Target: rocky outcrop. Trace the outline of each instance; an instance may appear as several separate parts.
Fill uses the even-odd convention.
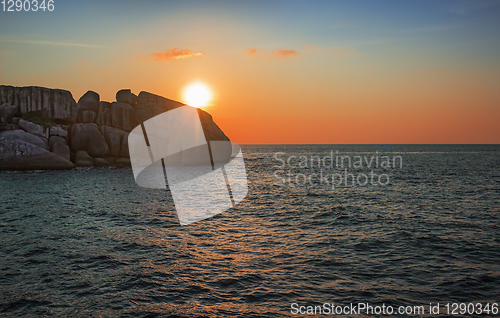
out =
[[[94,158],[93,161],[93,165],[97,167],[100,167],[109,166],[112,164],[109,161],[104,158]]]
[[[0,138],[4,138],[5,140],[14,141],[21,141],[33,144],[34,145],[42,148],[46,150],[49,150],[49,148],[47,140],[39,137],[35,135],[28,133],[23,130],[17,129],[19,130],[15,130],[1,131],[0,134]]]
[[[71,159],[77,166],[130,166],[128,143],[129,132],[144,121],[162,113],[184,105],[179,102],[146,92],[141,92],[137,97],[129,88],[116,92],[116,102],[101,101],[98,92],[88,91],[76,102],[68,91],[34,87],[22,87],[0,86],[0,130],[12,130],[4,135],[3,142],[20,143],[32,142],[33,147],[40,148],[66,163]],[[214,122],[211,115],[202,110],[198,109],[199,118],[207,141],[230,140]],[[35,148],[28,148],[29,158],[35,154],[41,154],[46,159],[48,155]],[[2,147],[8,151],[22,147],[27,148],[21,144],[14,146],[9,143],[10,148]],[[37,165],[30,163],[29,167],[36,166],[43,170],[41,162]],[[38,113],[23,114],[37,110]],[[23,120],[12,116],[23,116]],[[19,162],[28,162],[26,158]],[[2,164],[0,170],[6,170]],[[8,167],[15,167],[10,162]],[[54,166],[48,165],[48,169]]]
[[[89,90],[83,95],[81,97],[78,102],[78,103],[87,102],[95,103],[99,103],[100,99],[100,98],[99,94],[93,91]]]
[[[135,127],[141,123],[138,118],[134,108],[130,105],[125,103],[117,102],[113,102],[112,105],[111,112],[112,122],[111,126],[130,132]]]
[[[75,159],[75,165],[79,167],[92,167],[93,165],[93,159],[86,151],[80,150],[76,152]]]
[[[141,91],[138,97],[137,105],[134,108],[141,123],[155,116],[172,109],[185,105],[185,104],[143,91]]]
[[[67,144],[67,142],[65,138],[58,136],[54,136],[50,138],[49,143],[49,148],[52,148],[54,144],[60,143],[68,145]]]
[[[47,140],[49,137],[49,129],[47,129],[40,125],[35,124],[31,122],[21,119],[18,124],[20,128],[31,134],[44,138]]]
[[[119,102],[126,103],[132,106],[135,106],[137,102],[138,98],[135,94],[132,93],[130,89],[122,89],[116,93],[116,101]]]
[[[99,129],[100,133],[104,136],[110,150],[110,155],[116,157],[129,157],[128,142],[128,138],[129,132],[116,128],[108,126],[100,126]]]
[[[75,167],[72,162],[42,148],[27,142],[17,140],[15,141],[7,140],[0,137],[0,170],[56,170],[71,169]]]
[[[111,126],[112,124],[112,113],[111,108],[112,110],[112,104],[109,102],[100,101],[99,105],[99,109],[95,123],[99,126]]]
[[[72,125],[70,129],[70,147],[73,152],[83,151],[87,152],[90,156],[95,157],[101,157],[106,156],[109,152],[109,148],[103,136],[99,133],[98,126],[94,123],[78,123]]]
[[[17,107],[6,103],[0,106],[0,123],[2,123],[7,124],[11,122],[13,118],[17,111]]]
[[[97,117],[97,113],[95,111],[84,109],[80,109],[77,121],[79,123],[93,123],[95,122]]]
[[[67,138],[67,130],[64,130],[68,128],[64,128],[60,126],[54,126],[50,128],[49,133],[49,134],[52,139],[52,136],[57,136],[65,138]]]
[[[74,122],[78,114],[75,101],[72,95],[69,91],[58,89],[52,89],[34,86],[22,87],[17,87],[4,85],[0,85],[0,105],[6,103],[17,107],[17,113],[22,114],[33,111],[45,110],[48,116],[55,120],[59,120],[63,122]]]
[[[50,151],[66,159],[66,160],[70,160],[71,156],[70,148],[67,144],[66,139],[59,136],[54,136],[50,138],[49,143]]]

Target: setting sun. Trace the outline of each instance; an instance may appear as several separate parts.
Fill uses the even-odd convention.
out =
[[[194,107],[198,107],[207,106],[209,101],[211,100],[212,96],[210,89],[205,85],[201,83],[195,83],[190,85],[185,89],[184,94],[184,99],[187,103],[189,105]]]

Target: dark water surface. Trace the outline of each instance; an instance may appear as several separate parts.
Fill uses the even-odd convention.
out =
[[[290,315],[291,303],[303,305],[342,304],[365,302],[375,305],[427,305],[431,302],[500,302],[500,145],[397,145],[392,147],[333,145],[243,146],[249,181],[249,195],[237,207],[215,217],[180,228],[172,202],[163,190],[142,189],[135,184],[131,170],[98,168],[56,172],[0,173],[0,316],[111,317],[191,317],[212,316],[262,317]],[[276,152],[285,152],[281,157],[311,155],[325,156],[332,151],[351,156],[402,156],[403,168],[375,169],[377,173],[389,173],[390,181],[387,186],[343,186],[333,189],[327,185],[305,187],[296,185],[276,186],[275,165],[281,164],[273,157]],[[319,171],[317,166],[296,170],[308,176]],[[352,172],[368,171],[365,167]]]

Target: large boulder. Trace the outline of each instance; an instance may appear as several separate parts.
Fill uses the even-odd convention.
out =
[[[129,157],[128,148],[128,138],[129,132],[114,127],[106,126],[99,126],[99,131],[104,137],[107,143],[110,150],[110,155],[117,157]]]
[[[116,93],[116,101],[119,102],[126,103],[130,105],[135,106],[137,102],[138,98],[135,94],[132,93],[130,89],[122,89]]]
[[[72,162],[42,148],[23,141],[12,141],[0,137],[0,170],[58,170],[71,169],[75,167]]]
[[[75,100],[69,91],[58,89],[52,89],[41,87],[32,86],[24,87],[17,87],[4,85],[0,85],[0,105],[6,103],[16,106],[18,113],[23,114],[32,111],[44,110],[51,119],[67,122],[75,121],[78,114]]]
[[[138,125],[141,123],[138,118],[134,108],[130,105],[125,103],[117,102],[112,102],[112,126],[129,132]]]
[[[85,93],[85,94],[81,96],[78,102],[79,103],[86,101],[95,103],[99,103],[100,99],[100,98],[99,94],[93,91],[90,90]]]
[[[17,129],[19,130],[15,130],[1,131],[0,134],[0,138],[4,138],[5,140],[14,141],[21,141],[30,143],[34,145],[42,148],[46,150],[50,149],[46,140],[35,135],[28,133],[23,130]]]
[[[79,167],[92,167],[93,165],[93,159],[86,151],[80,150],[76,152],[75,159],[75,165]]]
[[[104,158],[94,158],[93,161],[93,165],[97,167],[100,167],[109,166],[112,164],[109,161]]]
[[[111,126],[112,124],[112,104],[109,102],[108,102],[103,101],[99,102],[99,109],[97,113],[97,117],[95,121],[95,123],[99,126],[104,126],[102,125]]]
[[[79,111],[84,110],[89,110],[94,112],[98,112],[99,110],[99,102],[96,102],[87,100],[83,100],[78,102],[78,107]]]
[[[94,123],[78,123],[72,125],[70,129],[70,136],[69,136],[71,151],[76,152],[82,150],[87,152],[90,156],[95,157],[102,157],[106,156],[109,152],[109,148],[103,136],[99,133],[98,126]]]
[[[0,106],[0,123],[6,123],[4,124],[10,123],[17,111],[17,107],[15,105],[11,105],[6,103]]]
[[[20,128],[31,134],[41,137],[42,137],[48,140],[49,136],[49,129],[31,122],[21,119],[18,124]]]
[[[55,142],[51,144],[50,148],[51,152],[52,152],[67,160],[70,160],[70,149],[68,145],[64,142]]]
[[[79,99],[78,104],[78,112],[77,123],[94,123],[97,117],[97,113],[99,110],[99,103],[100,97],[98,93],[89,90]]]
[[[138,97],[137,103],[134,108],[141,123],[155,116],[172,109],[185,105],[185,104],[143,91],[141,91]]]
[[[49,148],[52,148],[53,145],[59,143],[66,144],[67,146],[67,142],[65,138],[58,136],[51,136],[49,140]]]
[[[79,123],[94,123],[96,119],[97,115],[98,114],[94,111],[86,109],[80,109],[77,121]]]
[[[67,134],[67,130],[66,130],[60,126],[52,126],[54,127],[50,127],[49,134],[52,139],[52,136],[59,136],[65,138],[67,138],[68,132]]]

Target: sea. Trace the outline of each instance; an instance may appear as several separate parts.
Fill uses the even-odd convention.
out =
[[[81,168],[67,171],[0,172],[0,317],[295,317],[304,315],[358,317],[457,317],[499,317],[500,293],[500,145],[242,145],[248,181],[248,195],[237,206],[211,218],[180,227],[171,195],[167,190],[141,188],[135,182],[131,168]]]

